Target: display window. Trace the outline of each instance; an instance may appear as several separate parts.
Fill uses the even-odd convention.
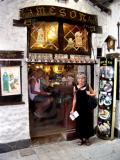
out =
[[[30,47],[28,48],[33,49],[43,49],[58,50],[58,23],[56,22],[39,22],[32,24],[30,31]]]
[[[72,50],[74,51],[83,50],[84,52],[88,52],[88,30],[87,32],[86,28],[80,26],[74,25],[70,25],[65,23],[63,24],[64,36],[64,51]]]
[[[29,63],[28,66],[28,87],[29,85],[28,92],[29,98],[30,118],[30,127],[31,137],[34,137],[46,134],[48,132],[57,131],[61,130],[65,131],[69,126],[69,130],[74,128],[75,121],[71,121],[69,117],[69,113],[70,113],[72,106],[73,92],[73,88],[75,84],[77,84],[76,76],[80,71],[82,69],[81,65],[65,64],[53,64],[33,63]],[[32,97],[30,89],[31,85],[35,87],[36,81],[38,85],[38,81],[35,80],[37,75],[37,78],[39,75],[39,91],[44,91],[44,95],[40,95],[35,98]],[[87,75],[87,67],[83,66],[85,72]]]

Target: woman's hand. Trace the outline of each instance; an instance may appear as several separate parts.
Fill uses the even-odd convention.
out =
[[[87,95],[91,96],[95,96],[95,94],[90,92],[91,91],[86,91]]]
[[[91,96],[91,95],[90,91],[86,91],[87,95]]]

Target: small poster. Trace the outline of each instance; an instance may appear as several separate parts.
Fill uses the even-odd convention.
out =
[[[1,94],[2,96],[17,95],[21,94],[21,88],[20,73],[20,66],[11,66],[13,67],[9,66],[5,66],[7,67],[1,67]]]

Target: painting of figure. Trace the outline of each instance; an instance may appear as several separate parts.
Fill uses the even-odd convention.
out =
[[[1,92],[2,96],[17,95],[21,94],[21,88],[20,73],[20,66],[11,66],[13,67],[9,66],[5,66],[7,67],[1,67]]]

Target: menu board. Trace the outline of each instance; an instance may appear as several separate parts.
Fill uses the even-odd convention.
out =
[[[113,115],[113,110],[114,98],[114,94],[117,94],[114,92],[115,76],[115,63],[114,59],[110,59],[102,58],[100,60],[100,67],[99,86],[98,103],[98,117],[97,132],[98,136],[104,139],[108,139],[111,138],[112,134],[111,131],[112,133]]]

